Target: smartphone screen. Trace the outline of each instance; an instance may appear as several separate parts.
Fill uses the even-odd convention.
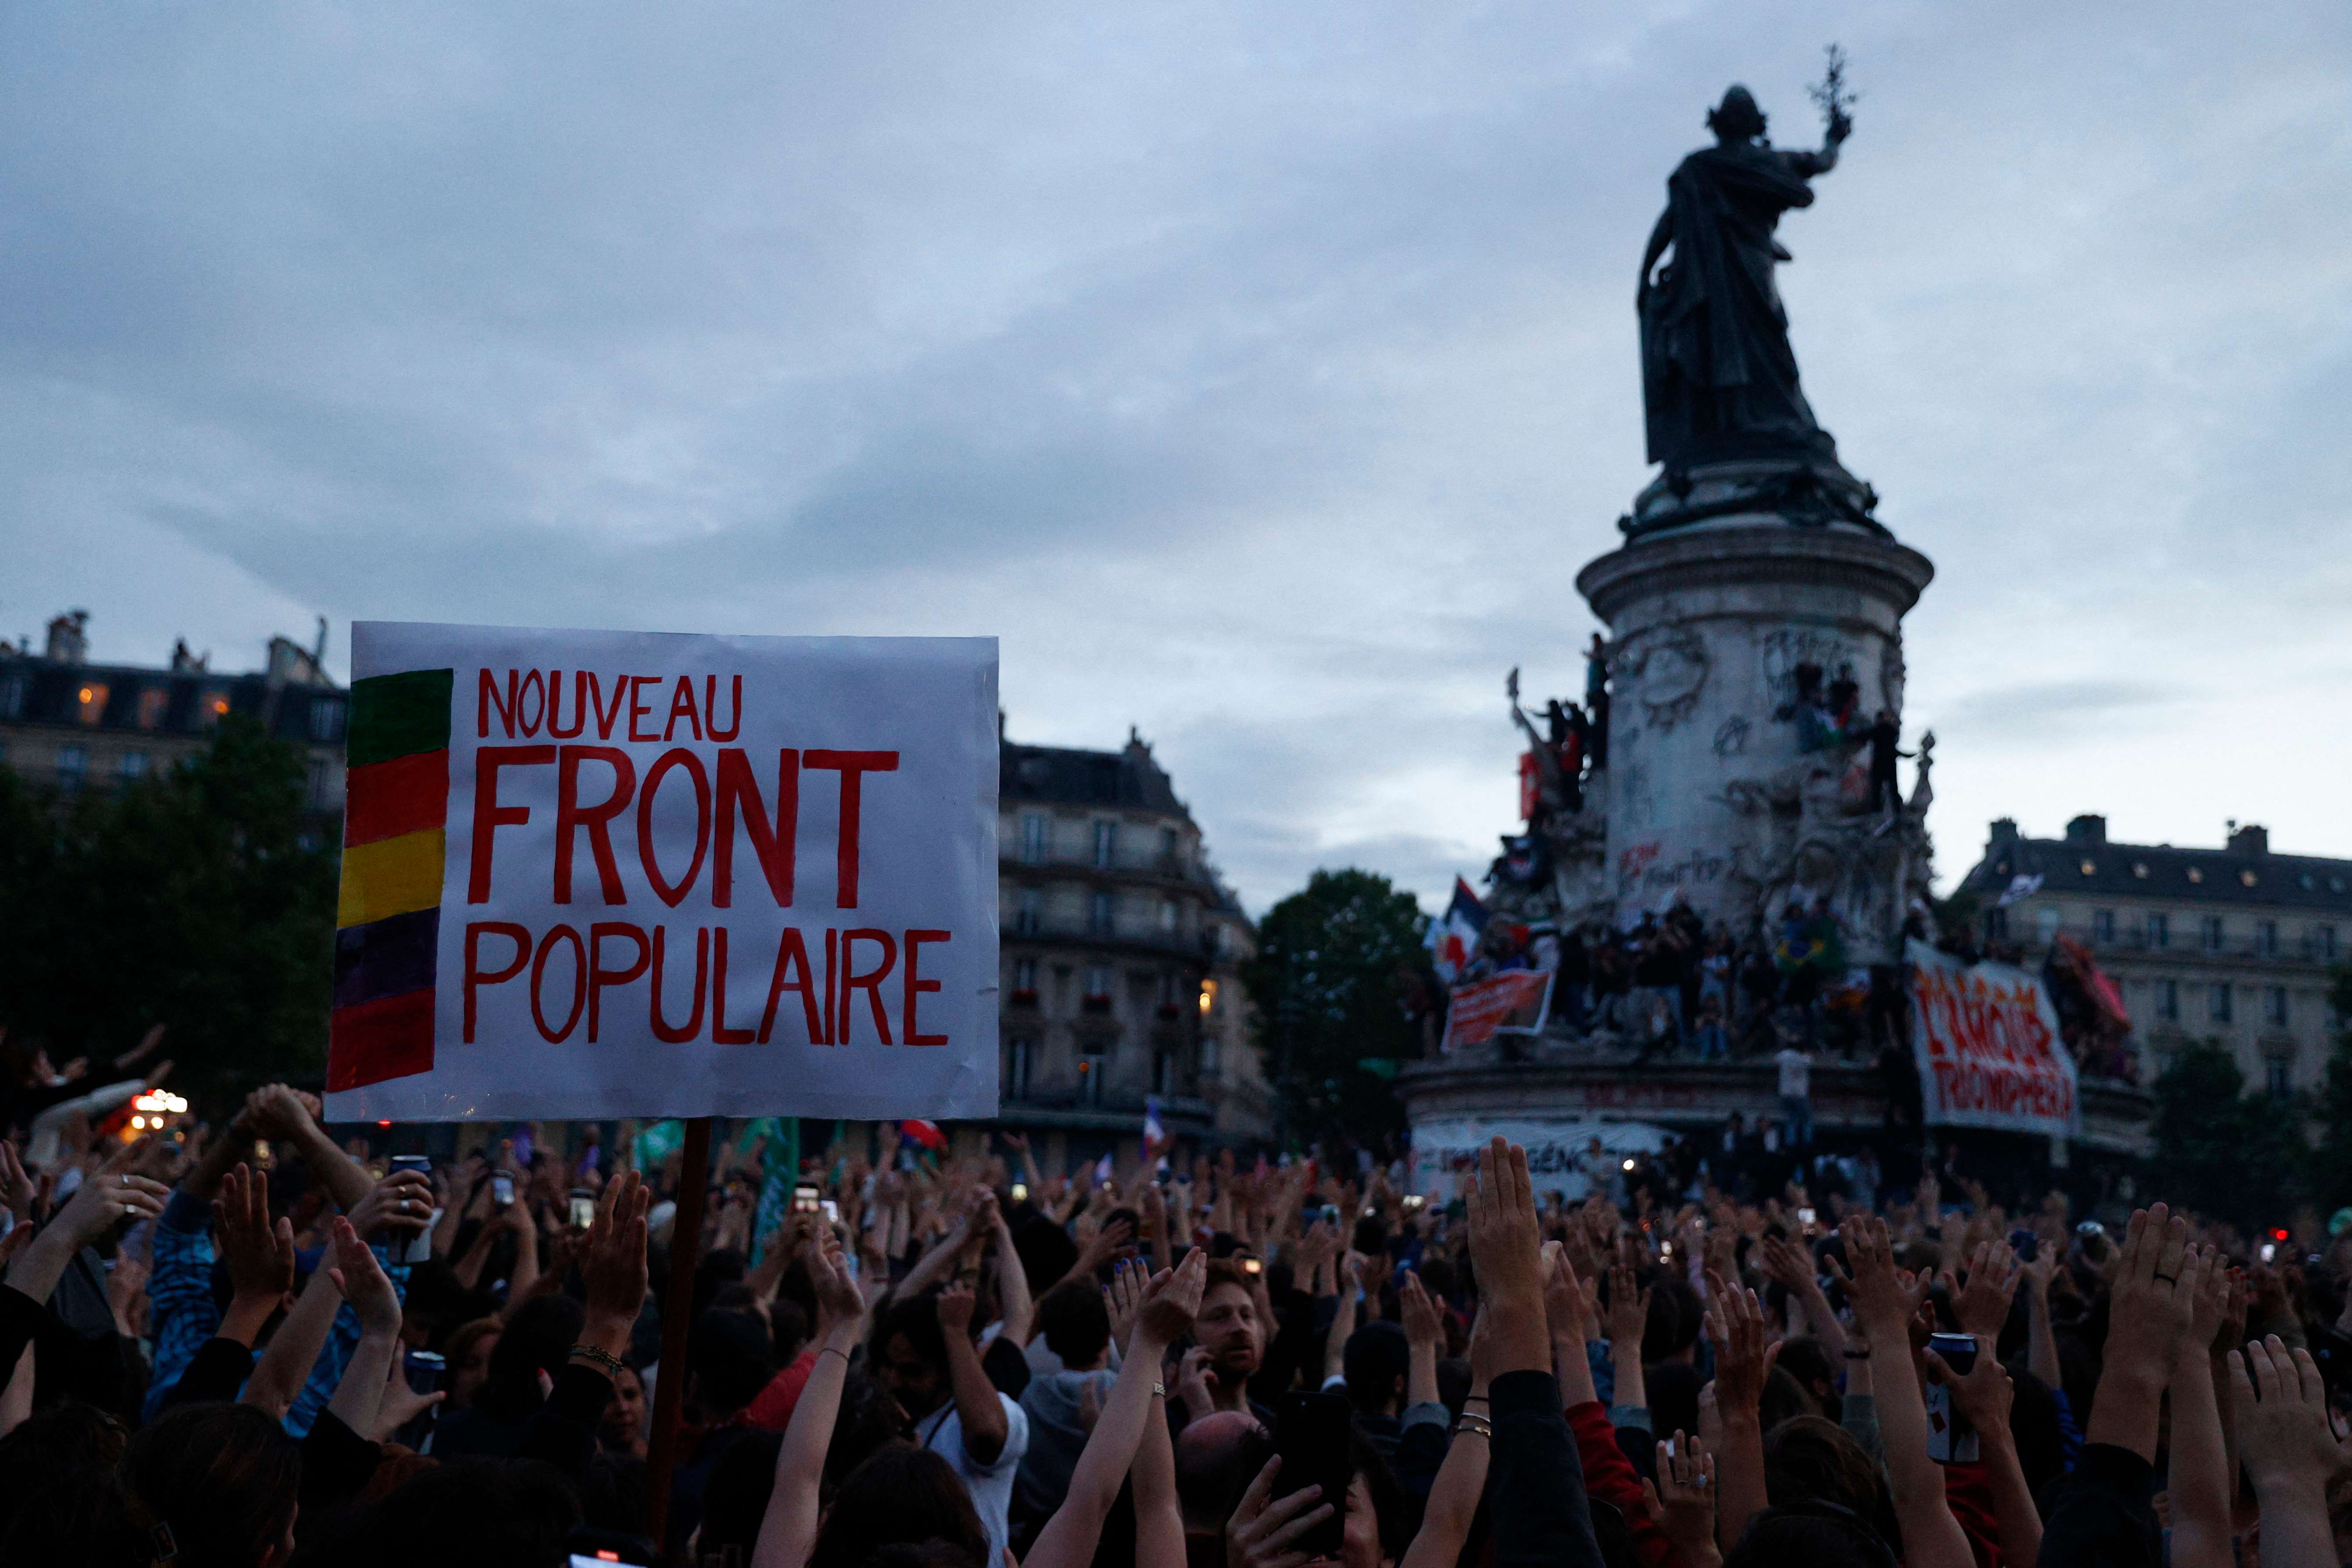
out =
[[[584,1231],[593,1225],[595,1215],[595,1201],[593,1195],[584,1189],[572,1189],[568,1200],[568,1217],[571,1227]]]
[[[492,1178],[493,1201],[501,1207],[509,1205],[514,1202],[515,1193],[513,1177],[506,1172],[495,1173]]]
[[[1345,1395],[1318,1393],[1285,1394],[1278,1406],[1274,1445],[1282,1461],[1276,1483],[1276,1496],[1286,1496],[1312,1484],[1321,1489],[1320,1502],[1331,1504],[1331,1516],[1293,1542],[1294,1548],[1318,1557],[1338,1557],[1342,1546],[1346,1497],[1352,1476],[1350,1407]]]
[[[795,1185],[793,1206],[795,1213],[818,1213],[820,1198],[820,1190],[815,1184],[802,1184]]]
[[[837,1201],[828,1198],[820,1201],[819,1210],[827,1225],[837,1225],[840,1220],[840,1212]]]

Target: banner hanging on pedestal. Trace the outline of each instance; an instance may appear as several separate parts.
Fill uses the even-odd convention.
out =
[[[1540,1032],[1546,1020],[1554,972],[1520,971],[1503,972],[1483,980],[1454,985],[1449,994],[1445,1030],[1439,1046],[1443,1054],[1486,1042],[1498,1035],[1530,1035]]]
[[[2023,970],[1992,962],[1969,965],[1915,940],[1906,949],[1911,973],[1914,1046],[1921,1083],[1925,1124],[1984,1128],[2063,1136],[2078,1132],[2080,1121],[2075,1063],[2061,1039],[2055,1012],[2039,979]]]
[[[340,1121],[803,1115],[851,1119],[984,1117],[996,1113],[996,650],[993,639],[730,637],[368,623],[354,626],[346,821],[329,1068],[329,1117]]]

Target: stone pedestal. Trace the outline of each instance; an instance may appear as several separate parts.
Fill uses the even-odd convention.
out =
[[[1845,675],[1857,684],[1860,713],[1902,710],[1904,670],[1899,622],[1934,574],[1930,562],[1874,526],[1809,523],[1751,512],[1643,534],[1585,566],[1576,584],[1610,631],[1611,709],[1609,758],[1593,803],[1606,845],[1584,877],[1587,907],[1607,906],[1621,923],[1681,899],[1742,937],[1790,902],[1827,895],[1844,925],[1854,963],[1893,961],[1908,892],[1926,882],[1925,836],[1917,816],[1866,801],[1866,755],[1843,745],[1804,751],[1804,726],[1794,710],[1799,666],[1819,666],[1827,683]]]

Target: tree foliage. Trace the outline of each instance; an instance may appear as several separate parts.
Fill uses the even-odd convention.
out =
[[[1427,963],[1421,943],[1423,920],[1414,899],[1375,873],[1347,869],[1315,872],[1305,889],[1277,903],[1260,924],[1256,955],[1242,966],[1242,976],[1255,1010],[1258,1045],[1291,1141],[1320,1143],[1328,1151],[1361,1146],[1384,1152],[1403,1128],[1402,1108],[1385,1080],[1360,1061],[1416,1055],[1418,1039],[1402,1005],[1412,980]]]
[[[2249,1229],[2282,1223],[2294,1212],[2304,1149],[2297,1127],[2300,1112],[2295,1104],[2246,1092],[2244,1077],[2228,1049],[2210,1041],[2182,1051],[2152,1087],[2157,1104],[2153,1131],[2157,1150],[2150,1177],[2154,1193],[2173,1205]]]
[[[294,747],[270,739],[250,720],[227,719],[205,752],[166,773],[63,801],[0,767],[0,1023],[50,1045],[53,1061],[85,1053],[97,1059],[127,1049],[151,1023],[170,1027],[164,1052],[179,1063],[175,1085],[224,1090],[278,1076],[313,1077],[323,1070],[337,882],[331,828],[304,812],[304,759]]]
[[[2310,1159],[2308,1184],[2312,1200],[2325,1215],[2352,1204],[2352,963],[2338,967],[2333,977],[2332,1011],[2336,1023],[2336,1035],[2319,1090],[2322,1133]]]

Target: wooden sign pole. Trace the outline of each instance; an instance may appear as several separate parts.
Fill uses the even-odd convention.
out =
[[[694,1279],[698,1260],[710,1166],[711,1118],[702,1117],[686,1121],[677,1194],[670,1242],[668,1279],[662,1307],[662,1340],[649,1443],[646,1477],[646,1530],[657,1549],[665,1549],[672,1474],[680,1456],[677,1453]]]

